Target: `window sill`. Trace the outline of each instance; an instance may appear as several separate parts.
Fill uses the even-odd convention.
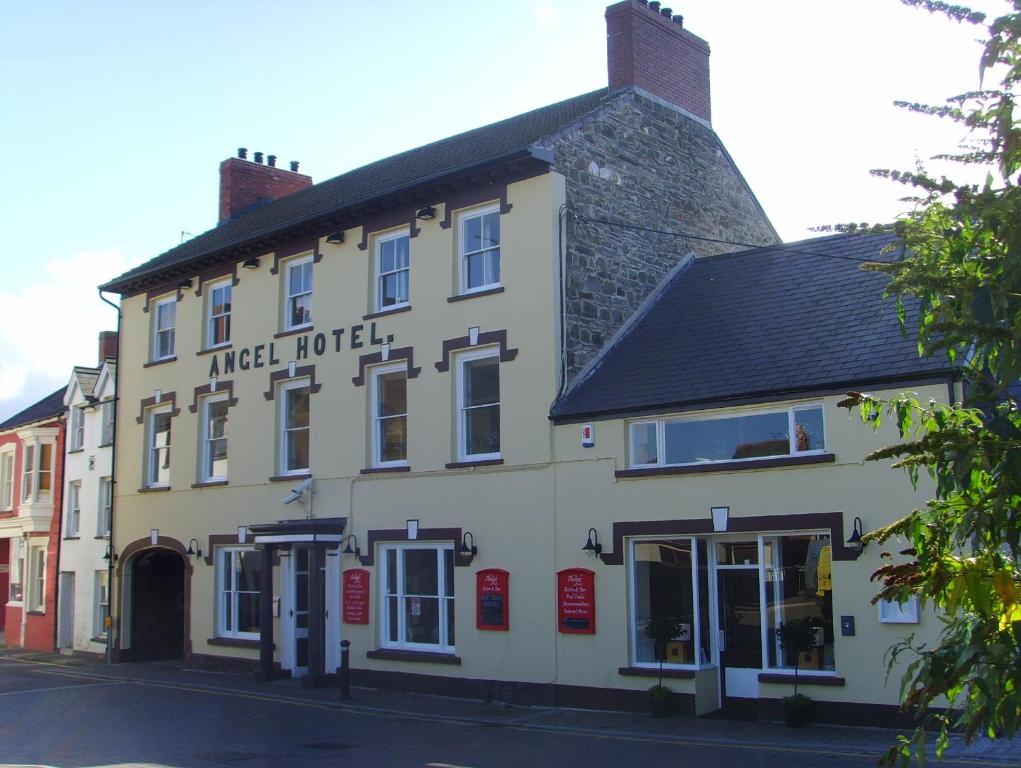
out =
[[[114,445],[112,441],[106,441],[108,442],[103,442],[99,443],[97,447],[100,448],[110,447]]]
[[[452,303],[483,296],[487,296],[501,293],[505,291],[504,286],[499,286],[491,288],[480,290],[448,297],[446,302]]]
[[[177,357],[175,355],[170,357],[161,359],[148,362],[143,364],[142,368],[148,368],[169,363],[176,361]]]
[[[618,674],[624,676],[657,678],[661,675],[663,678],[672,679],[694,679],[695,675],[695,669],[676,669],[664,668],[661,673],[658,668],[630,667],[619,667]]]
[[[616,478],[631,478],[670,475],[695,474],[715,472],[748,470],[830,463],[835,462],[835,455],[830,453],[805,456],[794,456],[709,463],[690,465],[642,468],[623,470],[618,470],[614,473]]]
[[[104,534],[94,536],[95,541],[96,540],[108,540],[110,535],[108,531]]]
[[[170,486],[161,486],[157,487],[142,487],[137,490],[138,493],[153,493],[170,491],[171,490]]]
[[[109,639],[105,636],[96,636],[90,638],[90,642],[96,643],[107,644]]]
[[[409,303],[392,308],[382,309],[375,312],[364,315],[361,320],[365,321],[372,320],[378,318],[409,311],[413,308]]]
[[[70,448],[67,450],[67,454],[81,453],[85,452],[83,447],[78,447],[80,448]]]
[[[435,652],[388,649],[366,651],[366,657],[372,659],[378,659],[398,661],[432,663],[452,665],[461,665],[461,658],[453,654]]]
[[[37,610],[29,610],[25,613],[30,616],[46,616],[45,611],[36,609]]]
[[[256,640],[240,638],[218,637],[213,637],[206,640],[208,645],[217,646],[256,649],[260,649],[260,641]]]
[[[399,465],[401,466],[383,467],[378,467],[364,468],[360,470],[360,474],[364,475],[375,474],[400,473],[404,473],[412,471],[410,465]]]
[[[818,675],[814,675],[798,674],[797,679],[798,685],[810,685],[843,687],[846,683],[845,678],[834,675],[836,674]],[[794,684],[795,680],[795,675],[786,673],[770,673],[764,672],[758,674],[758,681],[765,683]]]
[[[214,481],[205,481],[191,484],[191,488],[195,489],[199,488],[218,487],[229,485],[227,480],[216,480]]]
[[[276,339],[311,332],[313,329],[313,325],[309,325],[285,330],[274,334],[272,338]]]
[[[233,344],[227,343],[216,346],[206,348],[196,352],[196,356],[202,356],[212,354],[231,349]]]
[[[445,464],[445,469],[459,469],[476,467],[495,466],[502,465],[504,462],[502,458],[498,459],[494,459],[454,462]]]
[[[79,534],[75,534],[71,535],[68,535],[64,537],[63,536],[64,541],[76,541],[81,539],[79,538],[81,538]]]
[[[283,481],[302,480],[311,478],[312,476],[311,472],[302,472],[298,473],[271,476],[267,479],[272,482]]]

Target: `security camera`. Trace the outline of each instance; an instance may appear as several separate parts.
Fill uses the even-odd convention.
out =
[[[306,492],[311,492],[313,482],[313,478],[308,478],[292,489],[290,493],[282,499],[282,504],[290,504],[301,499]]]

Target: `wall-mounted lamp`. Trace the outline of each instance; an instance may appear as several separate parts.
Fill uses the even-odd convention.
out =
[[[584,552],[598,556],[602,553],[602,547],[598,540],[598,534],[594,528],[589,528],[586,544],[581,548]]]
[[[326,242],[332,244],[339,244],[345,242],[345,234],[342,230],[328,234],[326,237]]]
[[[854,518],[852,532],[846,543],[848,547],[861,551],[864,548],[865,544],[862,540],[863,531],[861,518],[857,516]]]
[[[202,557],[202,552],[200,548],[198,540],[195,537],[190,540],[186,554],[190,557],[194,556],[197,560]]]
[[[108,544],[105,552],[102,559],[109,563],[116,564],[118,560],[119,556],[112,551],[112,544]]]
[[[253,256],[246,259],[242,264],[242,268],[253,270],[258,268],[260,263],[259,257]]]
[[[436,214],[436,208],[432,206],[427,206],[418,210],[415,217],[420,220],[431,220],[435,218]]]
[[[478,550],[475,544],[473,535],[470,531],[466,531],[463,535],[461,544],[459,548],[459,554],[463,557],[467,557],[470,562],[478,554]],[[469,539],[472,544],[469,545]]]
[[[178,284],[178,288],[185,289],[191,288],[193,286],[193,282],[191,278],[183,278]]]
[[[346,539],[346,545],[342,552],[343,555],[349,556],[360,557],[360,549],[358,545],[358,541],[356,535],[352,533]],[[352,547],[352,541],[353,540],[354,544]]]

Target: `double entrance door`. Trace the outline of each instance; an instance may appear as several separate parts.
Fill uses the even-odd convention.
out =
[[[281,551],[281,622],[282,644],[281,665],[295,677],[320,673],[331,674],[339,670],[341,631],[340,584],[341,573],[339,549],[320,549],[318,584],[313,583],[312,546],[295,545],[288,551]],[[314,670],[317,655],[322,655],[322,670]],[[317,654],[312,647],[317,645],[321,652]],[[317,599],[319,609],[315,610]]]

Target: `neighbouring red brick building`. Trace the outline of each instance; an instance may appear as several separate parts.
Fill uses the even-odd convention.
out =
[[[65,391],[63,387],[0,424],[0,597],[4,602],[0,625],[6,645],[45,651],[55,648],[57,571],[62,500],[61,496],[65,427],[63,396]]]

